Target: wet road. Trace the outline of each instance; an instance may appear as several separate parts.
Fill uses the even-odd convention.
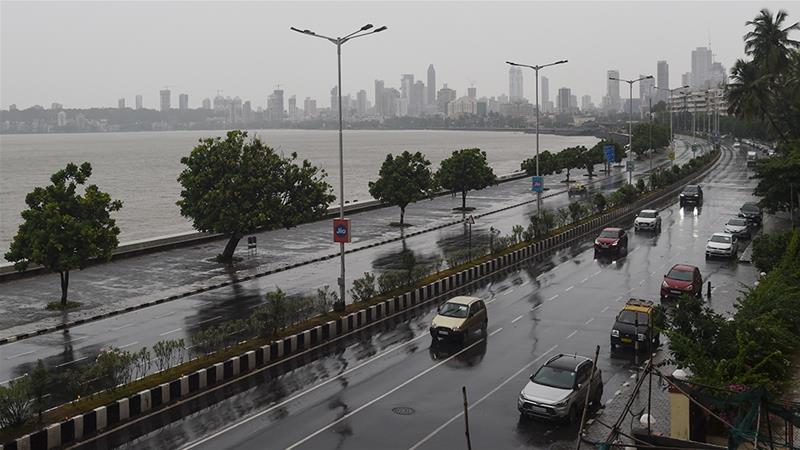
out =
[[[331,275],[339,272],[339,259],[334,259],[308,265],[143,309],[74,327],[66,331],[47,334],[0,346],[0,384],[30,371],[38,359],[42,359],[47,367],[65,370],[92,362],[101,349],[111,346],[133,351],[148,347],[161,340],[182,338],[188,342],[192,333],[227,320],[247,317],[251,310],[262,304],[265,293],[279,287],[290,295],[307,294],[330,282]],[[471,240],[465,226],[456,225],[350,254],[347,259],[347,270],[351,277],[368,272],[379,272],[395,267],[399,260],[398,254],[405,249],[413,251],[418,264],[432,264],[436,259],[467,248],[470,239],[473,246],[488,245],[490,226],[508,235],[513,226],[519,224],[525,225],[536,207],[534,202],[479,218],[472,228]],[[513,189],[514,193],[503,192],[494,197],[487,195],[488,190],[472,193],[469,198],[474,203],[503,206],[510,203],[519,203],[535,198],[530,192],[527,181],[507,183],[506,191]],[[609,192],[623,185],[624,173],[590,185],[589,193],[596,191]],[[544,199],[544,207],[554,209],[566,206],[570,199],[565,193]],[[677,154],[679,161],[691,158],[686,142],[680,141]],[[573,178],[579,177],[579,170],[573,170]]]
[[[426,330],[433,313],[429,310],[361,332],[332,348],[296,359],[173,408],[88,443],[82,448],[110,448],[120,444],[127,448],[247,448],[370,449],[454,448],[464,446],[461,386],[467,386],[471,407],[469,413],[474,448],[573,448],[576,427],[519,419],[515,401],[527,377],[550,355],[573,352],[591,356],[595,345],[600,345],[599,368],[603,371],[604,403],[612,402],[619,387],[630,379],[633,354],[610,357],[608,341],[613,319],[627,297],[656,298],[663,275],[673,263],[696,264],[714,289],[708,302],[719,312],[731,311],[741,284],[750,285],[756,276],[753,267],[726,260],[704,260],[705,240],[735,214],[741,203],[751,199],[752,181],[748,179],[743,155],[726,150],[718,167],[702,181],[706,200],[702,208],[682,209],[673,205],[663,211],[663,231],[659,234],[631,233],[628,253],[618,258],[596,259],[589,241],[554,255],[550,260],[528,266],[474,289],[471,293],[487,300],[489,316],[489,336],[473,340],[463,348],[432,344]]]

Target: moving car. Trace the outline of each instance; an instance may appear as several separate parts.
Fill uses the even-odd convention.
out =
[[[640,299],[629,299],[616,318],[615,323],[611,331],[610,340],[611,349],[612,351],[620,347],[630,346],[635,348],[638,342],[639,349],[654,350],[660,343],[660,334],[654,324],[655,306],[652,301]]]
[[[571,422],[579,422],[587,394],[592,404],[600,405],[603,390],[602,375],[600,369],[595,369],[593,378],[592,373],[593,361],[585,356],[559,354],[551,358],[530,377],[529,381],[520,393],[517,404],[519,410],[523,417],[531,416],[549,419],[565,419]]]
[[[568,196],[577,195],[581,195],[586,194],[587,190],[587,188],[585,184],[578,182],[574,182],[576,183],[571,183],[568,188]]]
[[[609,227],[602,230],[600,234],[595,240],[594,245],[595,252],[614,252],[619,253],[623,249],[627,249],[628,237],[624,230],[620,228]]]
[[[703,202],[703,192],[700,185],[686,185],[680,195],[680,206],[683,207],[686,205],[692,205],[701,206]]]
[[[739,217],[736,217],[729,219],[724,228],[724,232],[732,235],[740,239],[751,239],[752,236],[749,223],[746,219]]]
[[[430,332],[433,339],[448,339],[463,343],[474,333],[479,332],[485,336],[488,319],[485,303],[480,298],[464,296],[458,296],[450,299],[438,307],[437,314],[432,321],[430,328]]]
[[[749,151],[747,152],[746,161],[746,166],[749,167],[754,166],[758,158],[757,152],[755,151]]]
[[[642,230],[659,231],[661,230],[661,218],[658,211],[650,209],[648,210],[642,210],[636,217],[634,221],[634,230],[638,231]]]
[[[732,259],[736,257],[738,252],[738,241],[732,234],[726,233],[714,233],[707,242],[705,253],[707,258],[715,256],[727,257]]]
[[[744,218],[752,225],[759,226],[762,222],[763,218],[763,214],[761,209],[756,203],[748,202],[743,204],[739,211],[738,216]]]
[[[678,297],[684,294],[693,295],[700,299],[702,292],[702,285],[703,281],[699,270],[697,267],[685,264],[675,264],[664,277],[660,291],[661,300]]]

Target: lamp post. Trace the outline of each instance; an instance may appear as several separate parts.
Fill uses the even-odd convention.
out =
[[[670,121],[670,144],[671,150],[674,156],[675,149],[674,144],[673,117],[673,96],[674,92],[680,90],[687,89],[691,86],[685,85],[675,88],[671,89],[667,88],[661,88],[654,86],[655,89],[669,92],[669,103],[668,105]]]
[[[536,165],[536,176],[540,177],[539,164],[539,121],[540,117],[539,94],[538,81],[539,83],[539,70],[543,68],[568,62],[568,60],[562,60],[543,65],[530,65],[522,64],[506,61],[506,63],[512,66],[525,67],[535,70],[535,98],[536,106],[535,104],[536,114],[536,157],[535,161]],[[537,191],[537,215],[540,215],[541,205],[541,191]]]
[[[647,76],[632,80],[620,79],[622,78],[609,77],[610,80],[625,82],[629,84],[629,137],[628,156],[630,159],[630,153],[632,153],[632,87],[634,83],[639,82],[646,79],[653,79],[652,75]],[[632,184],[632,177],[630,177],[628,182]]]
[[[339,136],[339,175],[340,187],[339,196],[340,204],[339,219],[344,219],[344,190],[343,147],[343,127],[342,104],[341,61],[341,46],[352,39],[380,32],[386,30],[387,26],[382,26],[373,30],[373,24],[366,24],[359,29],[343,37],[330,37],[319,34],[307,29],[302,30],[294,27],[290,27],[291,30],[302,34],[327,40],[335,45],[337,50],[338,92]],[[341,270],[341,275],[338,280],[340,295],[340,308],[345,304],[345,246],[344,242],[340,242]]]

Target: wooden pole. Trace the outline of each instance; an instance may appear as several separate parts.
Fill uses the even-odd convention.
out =
[[[471,443],[469,427],[468,412],[468,403],[467,398],[466,387],[462,385],[463,403],[464,407],[465,429],[465,433],[467,445],[467,450],[471,450]]]

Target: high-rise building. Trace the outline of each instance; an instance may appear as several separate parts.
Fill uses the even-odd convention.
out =
[[[642,105],[647,104],[651,96],[654,95],[652,88],[655,86],[655,80],[651,78],[652,79],[642,79],[639,83],[639,97]],[[646,76],[641,74],[640,73],[639,78],[643,78]]]
[[[304,115],[307,117],[315,117],[317,114],[317,109],[316,100],[309,98],[311,97],[306,97],[304,101]]]
[[[55,102],[51,104],[51,110],[56,111],[63,109],[63,105]]]
[[[476,87],[472,87],[472,86],[468,88],[468,97],[475,99],[477,98],[477,96]]]
[[[692,51],[691,62],[692,60],[691,81],[691,86],[693,90],[701,90],[708,89],[710,86],[711,73],[713,56],[711,49],[704,47],[699,47]]]
[[[135,106],[137,110],[139,110],[143,109],[143,102],[142,95],[136,95],[135,100]]]
[[[616,80],[612,80],[609,78],[619,78],[619,70],[607,70],[607,91],[606,95],[607,103],[604,107],[607,111],[616,112],[620,110],[620,82]]]
[[[66,114],[64,110],[58,112],[57,117],[57,126],[62,127],[66,126]]]
[[[511,66],[509,70],[509,93],[510,101],[520,100],[524,98],[523,81],[523,75],[520,67]]]
[[[338,114],[339,102],[339,97],[338,86],[334,86],[330,92],[330,105],[331,113],[335,115]]]
[[[394,88],[382,88],[382,117],[395,117],[399,115],[399,112],[401,96],[400,92]]]
[[[571,108],[571,90],[568,88],[561,88],[558,90],[557,103],[558,113],[568,113]]]
[[[211,110],[211,100],[207,98],[204,98],[202,102],[202,109],[205,110]]]
[[[385,115],[385,111],[383,99],[384,99],[384,92],[383,94],[384,86],[384,80],[375,80],[374,84],[375,112],[375,116],[381,117]]]
[[[412,86],[414,85],[414,74],[403,74],[401,78],[401,98],[409,99],[410,98]]]
[[[182,111],[186,111],[189,109],[188,102],[188,94],[180,94],[179,97],[179,109]]]
[[[277,89],[268,97],[267,104],[267,120],[274,121],[278,121],[284,119],[284,90]]]
[[[169,89],[164,89],[160,91],[160,111],[165,112],[169,111],[171,108],[171,93]]]
[[[243,103],[243,112],[242,110],[243,122],[246,124],[250,123],[254,121],[254,114],[252,108],[251,102],[248,100]]]
[[[583,95],[581,98],[581,111],[584,112],[589,112],[593,110],[594,106],[591,100],[591,96],[587,94],[588,95]]]
[[[549,94],[549,79],[543,75],[540,79],[540,111],[547,113],[553,112],[548,110],[546,106],[550,103]]]
[[[424,111],[425,84],[420,80],[418,80],[412,85],[409,99],[408,100],[408,115],[413,116],[420,116]]]
[[[727,75],[724,66],[719,62],[713,62],[712,64],[710,77],[709,84],[709,88],[715,89],[727,83]]]
[[[570,111],[573,111],[578,109],[578,103],[577,96],[572,94],[570,96],[569,106],[570,104]]]
[[[125,109],[125,98],[121,98],[119,99],[118,100],[118,109]]]
[[[681,85],[684,86],[690,86],[691,89],[691,76],[692,76],[691,72],[685,72],[681,77]]]
[[[426,105],[432,105],[436,103],[436,75],[435,70],[432,64],[430,64],[427,71],[427,92]]]
[[[456,91],[448,88],[446,82],[443,86],[443,88],[438,91],[437,103],[437,107],[438,111],[442,113],[447,114],[447,104],[456,99]]]
[[[659,88],[654,101],[664,101],[668,98],[669,94],[667,91],[669,88],[669,67],[667,61],[662,60],[657,62],[657,87]]]
[[[367,108],[367,93],[364,89],[357,92],[357,113],[362,116],[366,114]]]

